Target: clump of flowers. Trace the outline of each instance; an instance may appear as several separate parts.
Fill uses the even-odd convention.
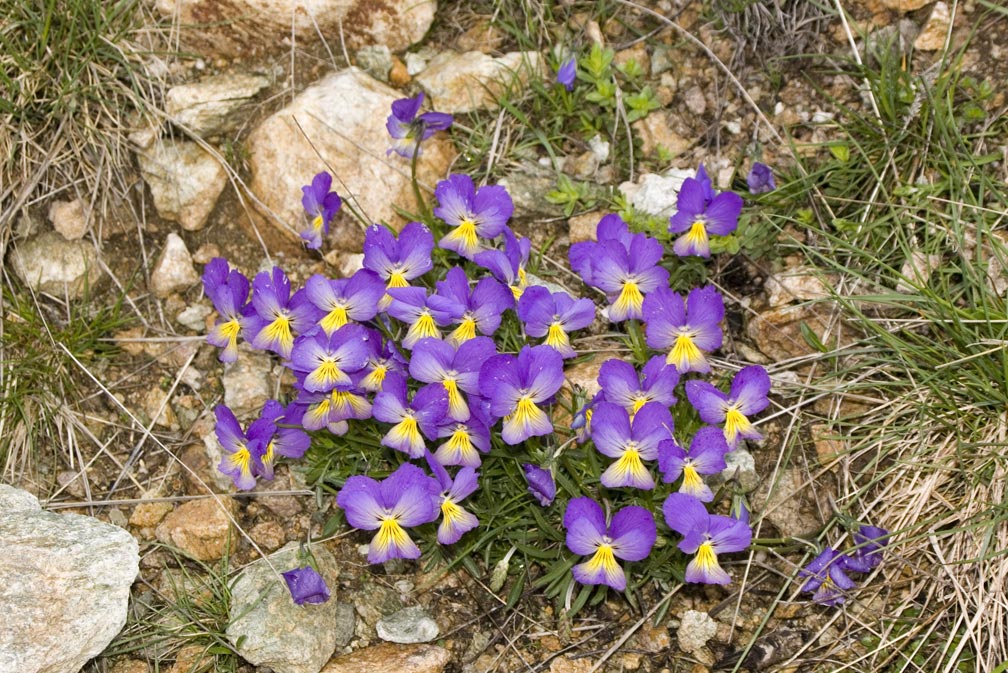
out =
[[[314,275],[296,289],[280,268],[258,274],[252,282],[220,258],[208,263],[203,284],[221,318],[207,340],[223,349],[221,360],[234,361],[240,336],[253,348],[277,353],[294,377],[288,405],[273,400],[245,430],[226,406],[217,407],[217,434],[226,455],[219,468],[243,491],[272,476],[276,455],[296,460],[308,450],[335,464],[350,453],[365,455],[374,472],[330,478],[347,525],[369,534],[368,562],[417,558],[462,541],[513,548],[544,545],[543,554],[569,558],[570,574],[547,574],[554,596],[577,584],[622,591],[633,584],[637,565],[647,564],[651,575],[709,584],[729,583],[724,557],[750,546],[748,515],[732,517],[708,511],[724,503],[731,488],[715,489],[727,455],[747,440],[759,440],[753,417],[767,406],[770,380],[762,366],[747,366],[733,376],[728,393],[700,377],[716,372],[707,357],[722,346],[723,296],[713,287],[671,288],[669,268],[677,263],[660,239],[634,230],[615,213],[599,220],[595,240],[571,246],[569,264],[588,286],[605,294],[606,307],[535,278],[530,242],[510,229],[513,201],[501,185],[476,185],[468,175],[454,174],[434,186],[435,205],[397,232],[382,224],[367,223],[362,268],[346,279]],[[702,167],[680,192],[680,210],[670,223],[676,254],[709,256],[708,235],[728,235],[738,217],[742,199],[728,191],[716,195]],[[601,316],[636,340],[633,358],[605,361],[598,374],[599,392],[589,401],[565,382],[565,363],[583,353],[577,337]],[[387,124],[394,152],[414,160],[425,138],[451,124],[450,114],[419,113],[423,95],[394,102]],[[312,222],[305,238],[309,248],[318,247],[339,204],[328,175],[319,174],[304,189],[302,200]],[[285,574],[295,600],[310,602],[324,593],[308,569]],[[575,68],[573,59],[563,64],[557,80],[567,87]],[[874,563],[874,551],[865,543],[862,564]]]
[[[856,582],[850,578],[849,573],[869,573],[882,563],[882,552],[890,539],[889,531],[875,526],[863,525],[853,535],[855,546],[852,553],[842,553],[831,547],[827,547],[800,571],[799,577],[804,580],[800,590],[804,593],[812,593],[813,602],[828,606],[841,605],[846,599],[846,593],[856,587]]]

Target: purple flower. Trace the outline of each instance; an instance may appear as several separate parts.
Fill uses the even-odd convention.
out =
[[[361,393],[353,388],[345,389],[338,387],[326,393],[301,392],[296,400],[298,404],[306,406],[302,419],[304,429],[312,431],[327,427],[335,434],[344,435],[348,428],[344,422],[351,418],[361,420],[371,417],[372,405]]]
[[[663,512],[666,522],[671,529],[684,536],[678,547],[683,553],[695,555],[686,568],[685,581],[693,583],[730,584],[730,575],[719,566],[717,554],[742,551],[751,543],[752,534],[747,520],[709,514],[702,502],[692,496],[682,493],[671,493],[663,503]]]
[[[609,214],[602,217],[596,226],[596,240],[578,242],[571,245],[569,252],[569,260],[571,269],[580,275],[587,285],[594,285],[592,279],[592,266],[599,243],[608,240],[618,241],[625,249],[629,249],[633,236],[629,231],[628,225],[616,214]]]
[[[576,58],[571,56],[561,64],[557,71],[556,80],[559,84],[563,85],[567,91],[572,91],[574,87],[574,83],[576,75]]]
[[[260,272],[253,281],[252,305],[255,313],[249,317],[246,327],[246,338],[254,348],[273,351],[285,358],[290,357],[294,342],[295,333],[303,333],[313,326],[316,319],[316,310],[307,299],[303,289],[290,296],[290,282],[280,267],[274,267],[272,273]]]
[[[357,385],[361,390],[372,392],[380,392],[387,374],[394,372],[406,373],[406,361],[392,340],[385,341],[377,330],[368,330],[371,336],[368,340],[369,353],[367,362],[361,372],[363,376],[358,380]]]
[[[386,122],[386,127],[394,142],[392,146],[387,150],[387,154],[394,152],[405,158],[411,158],[419,149],[420,142],[432,136],[435,132],[449,129],[453,122],[453,116],[447,113],[429,112],[417,115],[425,95],[421,92],[415,97],[395,100],[391,106],[391,113]]]
[[[551,472],[547,469],[526,462],[523,466],[524,475],[528,484],[528,490],[541,506],[546,507],[552,503],[556,495],[556,485]]]
[[[674,392],[680,378],[678,370],[673,366],[667,365],[664,356],[659,355],[650,359],[645,365],[639,375],[631,364],[619,359],[608,359],[600,368],[598,378],[605,401],[617,404],[625,408],[632,418],[641,407],[650,402],[659,402],[668,408],[674,406],[676,399]]]
[[[724,423],[723,432],[729,447],[733,450],[737,447],[740,439],[761,440],[762,436],[753,426],[748,418],[764,409],[770,404],[767,397],[771,384],[769,376],[763,367],[756,365],[750,365],[739,371],[732,380],[729,394],[725,394],[706,381],[692,380],[687,382],[685,388],[687,397],[704,422],[713,425],[720,425]]]
[[[607,527],[602,507],[591,498],[579,497],[569,502],[564,514],[563,525],[567,530],[566,545],[573,553],[591,558],[573,567],[574,579],[583,584],[595,585],[603,584],[622,592],[626,587],[626,578],[623,570],[616,560],[639,561],[647,557],[656,541],[656,525],[650,511],[638,506],[627,506],[616,513]]]
[[[644,300],[643,313],[646,324],[646,339],[648,346],[658,350],[667,350],[666,363],[674,365],[681,374],[691,371],[706,373],[711,369],[703,353],[720,349],[723,337],[720,324],[724,316],[724,306],[722,297],[713,286],[692,289],[684,302],[680,294],[666,287],[661,288],[652,293]]]
[[[488,270],[498,280],[508,286],[511,290],[515,301],[519,300],[528,283],[525,268],[529,258],[532,243],[526,238],[517,238],[509,228],[505,227],[503,231],[504,243],[504,250],[486,250],[475,255],[473,261],[478,265]]]
[[[645,294],[667,286],[669,274],[666,269],[658,265],[664,253],[661,243],[643,234],[634,234],[628,247],[624,247],[618,240],[611,239],[599,242],[595,250],[596,255],[592,262],[591,271],[592,285],[606,292],[610,305],[608,309],[609,321],[618,322],[630,319],[641,319],[643,315],[642,308]]]
[[[375,396],[372,408],[372,416],[380,421],[394,425],[384,436],[380,444],[407,453],[412,458],[421,458],[427,449],[424,436],[430,439],[436,437],[438,425],[448,410],[448,401],[444,390],[431,386],[423,387],[415,394],[411,403],[407,399],[407,380],[399,374],[392,374],[387,377],[382,391]]]
[[[470,415],[470,409],[462,392],[472,395],[479,393],[479,370],[483,363],[496,354],[496,345],[490,337],[476,337],[460,345],[457,350],[449,343],[433,338],[420,339],[415,345],[409,366],[410,375],[416,380],[431,384],[443,389],[448,401],[448,413],[454,421],[467,421]]]
[[[219,360],[226,363],[234,362],[237,358],[237,339],[242,330],[247,328],[246,308],[249,290],[249,281],[240,271],[229,269],[228,262],[222,258],[214,258],[206,265],[202,279],[206,294],[211,300],[220,317],[207,338],[208,343],[223,349],[219,356]]]
[[[492,335],[499,326],[503,311],[512,307],[514,302],[510,291],[499,282],[487,276],[479,280],[470,293],[468,279],[462,267],[454,267],[447,272],[443,281],[438,281],[436,285],[436,293],[430,298],[429,303],[447,314],[450,322],[460,323],[447,337],[447,341],[456,347],[466,341],[475,337],[477,332],[487,336]]]
[[[850,590],[856,586],[855,582],[848,577],[845,571],[850,558],[831,548],[827,548],[814,559],[799,572],[799,578],[807,578],[801,588],[802,593],[813,593],[813,601],[822,605],[833,606],[841,604],[846,600],[843,592]]]
[[[683,480],[678,492],[690,495],[705,503],[710,502],[714,499],[714,494],[703,480],[701,475],[717,474],[726,468],[725,456],[729,448],[720,429],[710,426],[705,426],[700,428],[694,436],[688,453],[673,440],[668,440],[661,443],[658,449],[658,460],[663,483],[672,483],[682,476]]]
[[[386,313],[409,326],[407,332],[400,343],[403,348],[410,349],[420,340],[431,337],[440,339],[440,333],[439,326],[447,325],[450,319],[449,314],[435,303],[431,303],[426,290],[421,287],[388,288],[388,294],[392,298]]]
[[[214,409],[216,419],[215,434],[225,454],[217,470],[231,477],[239,490],[249,490],[255,487],[257,474],[262,470],[261,458],[265,450],[265,445],[260,438],[248,439],[230,408],[224,405],[219,405]]]
[[[682,234],[674,243],[673,248],[678,256],[697,255],[705,258],[710,256],[709,235],[713,234],[722,236],[730,234],[736,229],[743,202],[740,196],[732,192],[728,191],[715,195],[710,181],[701,165],[696,178],[687,178],[680,189],[677,200],[677,212],[670,218],[669,233]]]
[[[255,442],[255,446],[263,447],[258,462],[254,466],[255,474],[271,481],[274,477],[274,464],[277,455],[293,458],[300,458],[310,445],[310,437],[301,429],[294,427],[280,427],[276,424],[281,421],[286,425],[300,424],[300,409],[292,404],[285,410],[279,402],[271,399],[266,402],[258,418],[249,425],[246,435],[250,443]]]
[[[386,284],[387,288],[407,287],[410,281],[422,275],[433,268],[431,256],[434,245],[433,235],[426,226],[418,222],[409,222],[401,231],[397,239],[386,226],[374,224],[367,230],[363,247],[363,267],[377,273]],[[386,295],[379,304],[379,310],[384,310],[392,299]]]
[[[747,183],[750,194],[757,194],[771,191],[776,188],[775,181],[771,169],[765,164],[755,161],[747,177]]]
[[[453,229],[438,242],[439,247],[452,250],[471,261],[481,249],[480,239],[492,239],[501,234],[514,209],[513,202],[505,189],[498,185],[487,185],[476,190],[471,178],[464,174],[452,174],[445,180],[438,183],[435,189],[435,196],[439,204],[432,212]]]
[[[354,384],[351,375],[363,369],[368,360],[369,350],[367,342],[372,336],[372,332],[360,325],[352,324],[340,328],[328,336],[321,330],[299,337],[295,342],[290,354],[289,367],[296,375],[301,386],[304,390],[311,393],[318,392],[326,393],[338,387],[348,388]]]
[[[888,530],[870,525],[861,525],[853,537],[856,547],[853,555],[848,555],[845,565],[847,569],[858,572],[869,572],[882,563],[882,550],[889,542],[890,534]]]
[[[290,570],[282,573],[294,603],[298,605],[309,604],[320,604],[326,602],[331,596],[325,581],[317,571],[309,565]]]
[[[610,488],[631,487],[647,490],[654,489],[654,481],[643,461],[652,461],[658,457],[658,446],[664,440],[670,439],[673,427],[673,419],[667,407],[655,402],[645,404],[631,421],[627,409],[615,404],[603,402],[596,405],[592,419],[592,439],[599,452],[608,457],[618,459],[602,473],[600,480],[603,485]]]
[[[480,453],[489,453],[491,442],[488,419],[485,419],[481,404],[473,404],[470,409],[470,417],[464,421],[456,421],[447,416],[438,429],[438,437],[448,439],[438,447],[434,458],[444,466],[458,465],[476,468],[481,464]]]
[[[549,402],[564,382],[563,359],[555,350],[547,346],[524,346],[516,357],[507,354],[490,357],[481,368],[479,378],[479,388],[482,395],[489,401],[491,414],[504,419],[501,436],[505,443],[512,445],[520,443],[529,437],[546,435],[553,432],[553,426],[549,416],[538,405]]]
[[[477,517],[460,506],[461,502],[478,488],[478,474],[473,467],[462,467],[453,480],[445,469],[433,455],[427,452],[427,462],[441,487],[440,498],[440,508],[442,520],[438,528],[437,538],[439,543],[443,545],[453,544],[459,540],[464,533],[477,527],[479,522]]]
[[[310,186],[302,186],[302,204],[311,221],[308,229],[301,231],[299,236],[307,242],[306,247],[310,249],[320,249],[324,236],[328,234],[331,221],[342,205],[342,201],[336,192],[331,192],[332,176],[323,171],[315,175]]]
[[[368,563],[382,563],[393,558],[417,559],[420,555],[420,551],[405,529],[434,521],[438,517],[440,485],[416,466],[406,462],[381,482],[362,475],[350,476],[336,497],[337,505],[343,509],[348,523],[356,529],[377,531],[369,544]]]
[[[308,299],[323,316],[318,323],[328,336],[351,321],[362,322],[372,319],[377,315],[379,302],[385,293],[385,284],[377,274],[367,269],[360,269],[348,279],[330,279],[320,274],[312,275],[305,284],[305,293]]]
[[[575,357],[576,353],[570,343],[568,333],[588,326],[595,320],[595,305],[589,298],[575,299],[565,292],[551,293],[546,287],[534,286],[527,289],[522,295],[517,304],[517,316],[524,322],[526,334],[532,337],[546,337],[544,344],[557,350],[563,358]]]

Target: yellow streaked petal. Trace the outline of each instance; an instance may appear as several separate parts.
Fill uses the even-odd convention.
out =
[[[706,361],[701,350],[697,347],[690,334],[679,334],[676,339],[666,359],[666,363],[675,365],[680,372],[695,371],[706,368]]]
[[[470,413],[467,403],[458,388],[457,382],[454,378],[448,377],[443,380],[442,384],[446,391],[449,405],[449,414],[454,420],[465,421],[469,419]]]
[[[476,321],[471,317],[466,316],[458,326],[452,332],[447,339],[456,348],[463,343],[476,337]]]
[[[411,348],[418,341],[423,338],[432,337],[439,338],[440,334],[436,324],[430,313],[425,310],[411,326],[401,344],[407,348]]]
[[[371,543],[372,549],[384,560],[398,555],[392,553],[393,549],[401,551],[411,550],[415,545],[403,527],[392,517],[385,517]]]
[[[619,458],[605,470],[601,477],[601,483],[608,487],[623,487],[630,486],[647,490],[654,487],[654,481],[641,459],[639,452],[634,448],[627,448]]]
[[[425,444],[419,430],[416,418],[411,415],[407,416],[387,432],[390,443],[394,443],[395,447],[406,450],[410,455],[417,454],[422,455]]]
[[[568,336],[559,322],[552,322],[549,327],[544,344],[552,347],[559,352],[563,353],[567,353],[572,350]]]
[[[642,312],[643,295],[638,286],[634,281],[628,280],[625,281],[617,299],[613,304],[613,308],[617,315],[624,316],[640,316]]]
[[[334,307],[319,323],[327,336],[331,336],[331,334],[348,323],[348,318],[346,306],[339,305]]]
[[[700,219],[694,221],[686,235],[686,239],[691,245],[705,247],[708,245],[708,236],[704,220]]]
[[[479,242],[476,231],[476,223],[468,218],[462,220],[456,227],[447,234],[445,238],[450,241],[457,241],[460,254],[470,257],[478,251],[479,247]]]
[[[701,581],[708,583],[726,584],[730,581],[730,575],[719,566],[716,554],[710,541],[706,541],[700,545],[693,560],[691,560],[687,567],[686,577],[687,581]]]
[[[735,447],[740,435],[745,434],[750,434],[754,431],[751,422],[739,411],[732,407],[727,410],[725,421],[724,434],[727,442],[730,447]]]
[[[530,436],[540,436],[549,433],[552,429],[552,424],[547,414],[541,409],[527,395],[518,399],[515,411],[503,419],[502,436],[506,442],[513,444]]]
[[[323,218],[320,213],[314,217],[311,223],[312,228],[316,230],[322,230],[324,226],[324,222]]]
[[[288,357],[292,348],[294,339],[291,327],[291,322],[287,316],[279,315],[259,333],[271,344],[275,344],[278,349],[279,353],[285,357]]]

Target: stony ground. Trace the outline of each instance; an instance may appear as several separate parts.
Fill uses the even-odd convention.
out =
[[[122,181],[130,187],[85,224],[98,246],[104,275],[94,287],[90,302],[111,302],[124,290],[130,325],[112,334],[119,351],[92,371],[99,387],[82,370],[74,373],[85,396],[69,405],[80,420],[78,453],[50,450],[11,469],[3,478],[38,494],[52,507],[90,514],[125,527],[142,543],[141,580],[134,586],[137,601],[175,596],[178,559],[158,543],[172,544],[214,568],[224,554],[232,571],[288,544],[318,536],[335,505],[309,488],[298,466],[281,466],[274,481],[233,499],[230,514],[247,536],[236,534],[234,524],[206,494],[231,491],[215,469],[212,409],[223,400],[248,414],[272,394],[283,372],[277,361],[248,352],[235,367],[223,368],[202,336],[215,317],[196,280],[204,262],[222,254],[250,275],[263,266],[264,254],[240,191],[229,181],[200,226],[181,229],[177,217],[167,220],[139,170]],[[606,654],[603,671],[707,671],[762,632],[753,670],[767,670],[800,652],[800,670],[829,670],[860,651],[846,640],[845,623],[782,586],[794,568],[774,551],[754,552],[745,579],[727,590],[685,586],[661,622],[641,618],[663,597],[644,591],[633,608],[617,595],[568,621],[540,596],[527,591],[516,610],[507,610],[480,577],[401,564],[370,568],[359,553],[360,536],[343,534],[325,543],[339,567],[336,597],[355,608],[358,626],[341,637],[340,647],[351,653],[380,642],[375,630],[379,618],[406,606],[420,606],[437,621],[447,662],[430,653],[432,670],[587,672]],[[663,107],[634,126],[641,142],[633,176],[704,163],[723,189],[744,176],[747,156],[778,166],[789,163],[789,151],[774,134],[790,138],[801,152],[837,135],[835,102],[867,110],[858,82],[847,75],[805,76],[806,61],[780,60],[767,70],[765,55],[790,56],[795,48],[850,58],[846,30],[833,13],[811,18],[801,31],[771,23],[720,28],[699,4],[666,2],[655,5],[708,47],[704,49],[629,5],[618,13],[621,19],[598,27],[589,11],[574,14],[564,31],[586,44],[595,38],[616,49],[618,63],[632,58],[642,65]],[[716,261],[715,277],[740,300],[729,307],[729,324],[736,330],[723,356],[777,364],[809,353],[798,327],[810,316],[788,314],[793,294],[818,290],[777,280],[797,262],[743,257]],[[241,180],[249,177],[248,135],[295,93],[331,70],[331,58],[319,44],[306,44],[293,53],[245,54],[213,61],[175,57],[167,65],[174,85],[223,72],[265,77],[266,86],[241,112],[240,123],[209,140]],[[815,532],[828,517],[837,477],[828,466],[829,445],[809,435],[804,454],[779,474],[776,489],[764,482],[752,497],[764,522],[761,537]],[[924,73],[935,61],[946,36],[929,22],[935,3],[860,0],[847,3],[855,33],[900,34],[905,43],[922,40],[905,67]],[[487,27],[493,15],[449,5],[422,44],[409,50],[429,58],[448,49],[482,49],[494,56],[517,47],[506,31]],[[965,45],[959,67],[981,80],[1008,82],[1008,32],[979,30],[967,44],[976,2],[959,2],[950,50]],[[91,671],[214,670],[214,659],[202,646],[186,649],[175,641],[166,648],[114,646],[112,654],[89,665]],[[515,228],[538,242],[557,237],[550,254],[560,260],[577,229],[598,220],[599,212],[580,213],[570,222],[533,190],[519,205]],[[296,282],[340,267],[359,238],[351,233],[342,253],[321,258],[265,236],[265,245]],[[632,177],[591,159],[588,146],[566,145],[564,171],[580,179],[616,186]],[[774,474],[787,416],[764,423],[765,442],[754,451],[758,475]],[[30,205],[17,233],[23,242],[48,229],[49,202]],[[415,87],[404,51],[397,54],[385,79],[404,95]],[[502,159],[492,174],[515,183],[526,171],[528,158],[515,153]],[[867,620],[883,607],[865,598],[843,620]],[[394,671],[391,652],[371,649],[369,654]],[[803,377],[804,370],[780,367],[781,379]],[[360,53],[350,51],[350,60],[362,65]],[[992,106],[1005,107],[1003,90]],[[57,214],[55,225],[74,218]],[[714,60],[727,64],[734,81]],[[708,638],[693,640],[709,626]],[[649,33],[638,40],[632,28]]]

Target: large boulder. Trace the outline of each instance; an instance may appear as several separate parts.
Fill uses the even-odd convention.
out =
[[[266,119],[253,131],[248,140],[249,162],[252,175],[249,187],[273,227],[259,227],[259,233],[270,247],[300,247],[297,231],[308,224],[301,202],[301,187],[310,183],[316,173],[328,169],[334,174],[333,189],[339,193],[345,205],[332,223],[329,237],[322,249],[360,252],[364,229],[348,212],[348,200],[372,222],[385,221],[397,228],[406,222],[396,213],[396,206],[415,213],[417,208],[411,187],[409,162],[395,154],[386,155],[390,140],[385,124],[393,101],[404,96],[355,68],[349,68],[331,74],[299,94],[291,104]],[[451,144],[441,133],[424,141],[418,167],[419,182],[432,186],[443,177],[453,155]]]
[[[433,21],[438,6],[435,0],[157,0],[154,5],[161,15],[189,28],[181,36],[185,46],[206,56],[238,56],[289,50],[292,33],[296,43],[316,43],[320,34],[335,47],[341,42],[353,50],[365,45],[383,44],[393,51],[401,51],[422,39]]]
[[[125,530],[90,517],[74,514],[59,514],[43,511],[35,498],[23,491],[0,484],[0,604],[3,608],[3,626],[0,630],[0,670],[22,673],[75,673],[90,659],[102,652],[126,622],[130,586],[139,570],[138,543]]]

